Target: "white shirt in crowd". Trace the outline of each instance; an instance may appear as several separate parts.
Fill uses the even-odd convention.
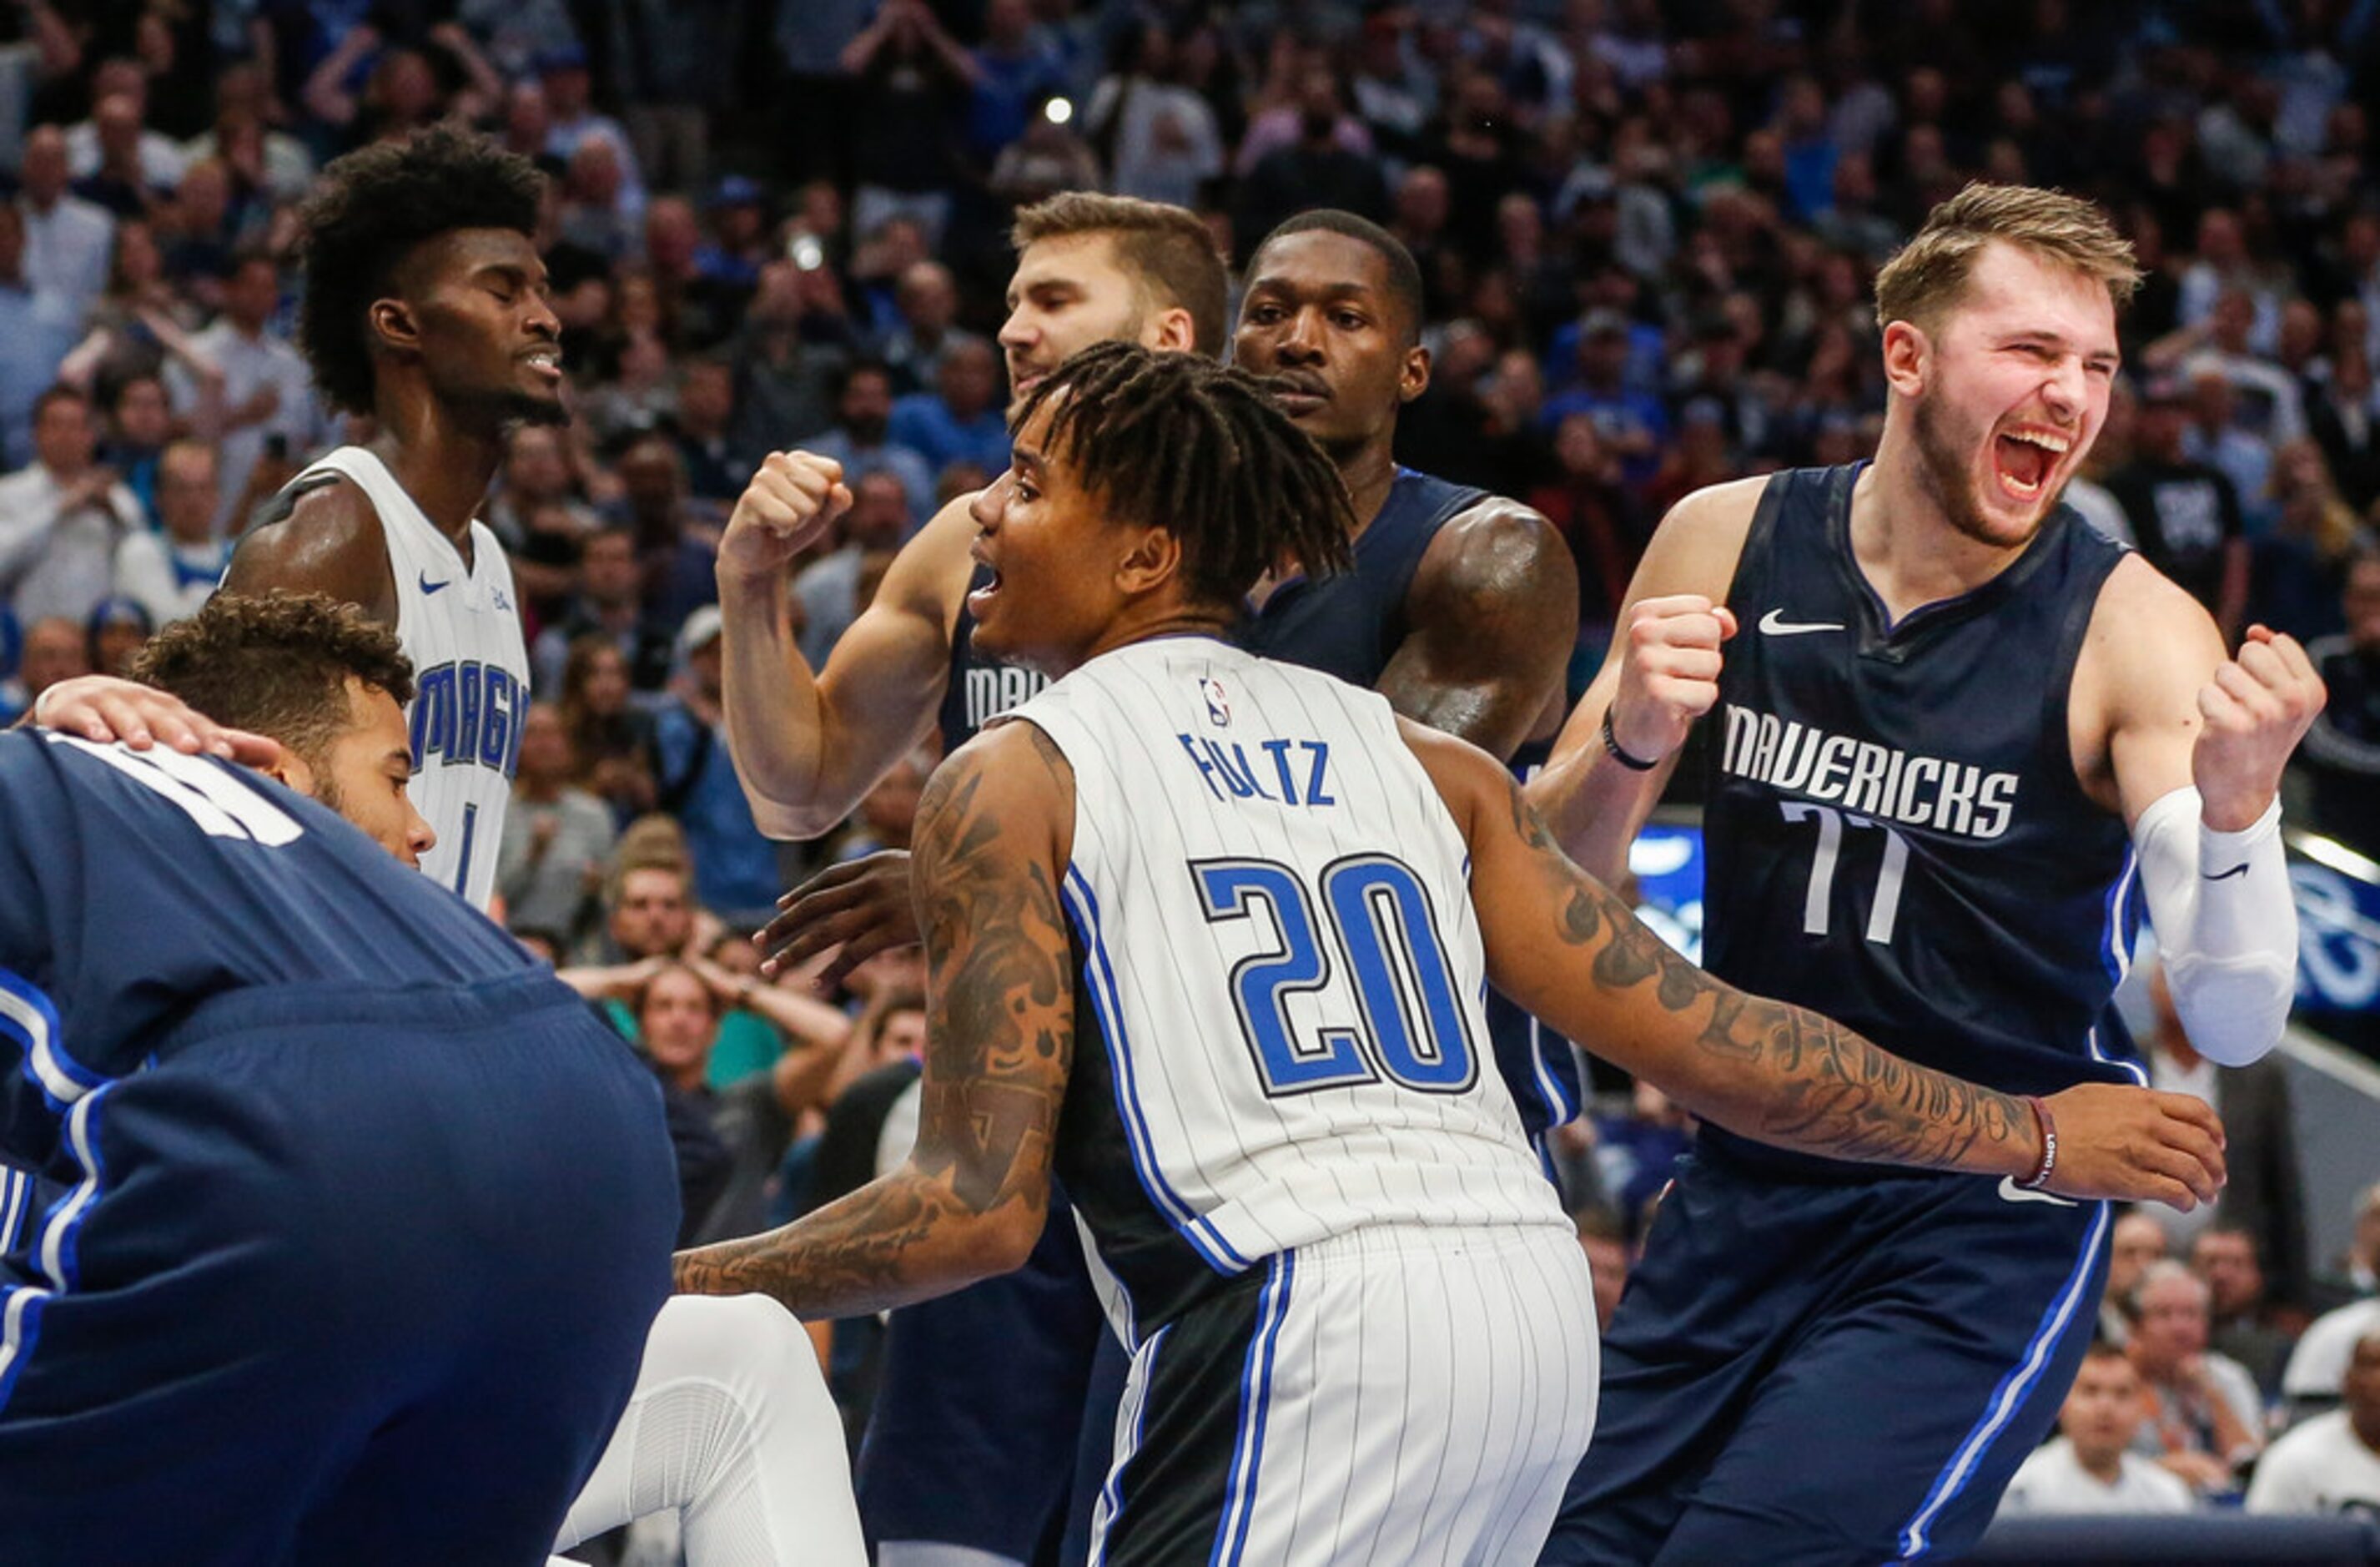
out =
[[[2380,1330],[2380,1297],[2352,1301],[2316,1318],[2301,1336],[2284,1371],[2282,1391],[2287,1398],[2337,1399],[2356,1344],[2366,1333]]]
[[[43,618],[64,617],[80,624],[96,603],[112,590],[118,543],[141,524],[140,502],[120,481],[109,488],[106,506],[88,503],[62,514],[60,504],[65,489],[45,466],[38,462],[0,479],[0,593],[26,628]]]
[[[293,346],[269,329],[250,338],[227,318],[222,318],[193,336],[193,346],[220,369],[225,378],[222,400],[226,410],[236,410],[268,384],[277,390],[277,405],[261,421],[228,431],[220,441],[221,500],[214,523],[218,534],[238,531],[232,512],[270,435],[283,436],[290,461],[302,464],[319,443],[320,425],[306,366]],[[186,414],[197,406],[198,386],[177,360],[166,366],[165,377],[176,411]]]
[[[158,627],[198,613],[219,583],[236,543],[232,539],[211,540],[194,545],[176,542],[162,533],[145,530],[130,533],[118,546],[115,569],[115,593],[139,601]]]
[[[2355,1434],[2346,1411],[2338,1410],[2310,1418],[2277,1439],[2261,1459],[2245,1500],[2246,1511],[2259,1513],[2332,1513],[2350,1509],[2380,1511],[2380,1457]]]
[[[2195,1501],[2187,1483],[2144,1456],[2128,1451],[2119,1456],[2119,1475],[2112,1486],[2082,1468],[2070,1439],[2061,1435],[2026,1458],[2004,1496],[1998,1512],[2001,1517],[2089,1514],[2168,1514],[2192,1511]]]
[[[30,200],[18,201],[26,235],[21,273],[29,288],[58,293],[70,300],[79,317],[105,285],[111,269],[115,220],[105,208],[70,194],[61,196],[47,213],[39,212]]]

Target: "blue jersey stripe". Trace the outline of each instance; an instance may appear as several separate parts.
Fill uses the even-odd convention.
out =
[[[1924,1503],[1901,1531],[1900,1544],[1903,1559],[1916,1559],[1929,1548],[1928,1532],[1937,1516],[1964,1488],[1981,1457],[2036,1385],[2082,1301],[2109,1223],[2110,1205],[2101,1201],[2072,1271],[2042,1320],[2019,1364],[2001,1379],[1983,1415],[1937,1476]]]
[[[1153,1138],[1139,1102],[1131,1047],[1124,1032],[1122,1005],[1117,995],[1112,966],[1101,933],[1098,900],[1079,870],[1069,866],[1064,891],[1064,903],[1089,955],[1085,965],[1085,991],[1090,1000],[1107,1046],[1134,1165],[1145,1191],[1173,1229],[1219,1273],[1232,1274],[1250,1266],[1165,1181],[1154,1152]]]
[[[1269,1417],[1274,1360],[1281,1326],[1287,1313],[1293,1273],[1293,1253],[1283,1251],[1270,1257],[1268,1279],[1259,1303],[1257,1327],[1246,1354],[1241,1386],[1239,1431],[1220,1531],[1209,1558],[1209,1567],[1239,1567],[1245,1550],[1257,1503],[1257,1481]]]

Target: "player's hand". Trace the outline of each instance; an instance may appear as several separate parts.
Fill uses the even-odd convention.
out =
[[[2184,1212],[2215,1200],[2227,1179],[2222,1124],[2211,1107],[2195,1097],[2119,1085],[2083,1084],[2045,1099],[2056,1124],[2058,1158],[2046,1189],[2068,1197],[2161,1202]]]
[[[1716,705],[1722,662],[1719,647],[1739,629],[1733,612],[1699,594],[1646,598],[1633,604],[1622,631],[1623,648],[1619,681],[1609,710],[1615,740],[1631,757],[1649,760],[1666,757],[1682,745],[1692,723]]]
[[[719,546],[721,568],[755,577],[781,571],[792,559],[819,540],[853,504],[839,462],[801,451],[771,453],[763,462],[735,505]]]
[[[2258,624],[2250,627],[2238,655],[2221,665],[2197,697],[2204,725],[2192,749],[2192,774],[2202,796],[2204,821],[2218,832],[2238,832],[2253,824],[2276,796],[2287,760],[2327,699],[2324,685],[2297,639]]]
[[[754,937],[763,953],[762,971],[771,975],[795,968],[832,949],[835,954],[817,973],[812,984],[820,991],[832,990],[857,966],[880,952],[919,942],[909,875],[911,856],[905,851],[885,850],[831,867],[780,898],[780,913]]]
[[[281,747],[269,737],[215,723],[164,691],[116,677],[94,674],[67,679],[44,689],[27,715],[27,721],[100,743],[120,741],[138,751],[160,743],[185,754],[210,754],[254,767],[269,766],[280,758]]]

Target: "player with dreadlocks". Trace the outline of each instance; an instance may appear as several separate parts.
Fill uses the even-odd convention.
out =
[[[842,1317],[908,1304],[1018,1264],[1039,1234],[1053,1172],[1088,1232],[1135,1358],[1093,1549],[1115,1567],[1187,1561],[1525,1560],[1541,1539],[1593,1423],[1596,1324],[1584,1256],[1486,1051],[1480,997],[1488,980],[1706,1117],[1840,1157],[2028,1174],[2040,1158],[2034,1120],[2010,1099],[1901,1063],[1821,1017],[1732,991],[1687,965],[1553,847],[1499,763],[1468,744],[1399,719],[1380,695],[1232,648],[1224,638],[1257,576],[1286,558],[1319,572],[1345,565],[1350,501],[1334,466],[1245,371],[1111,343],[1069,358],[1026,402],[1009,470],[976,501],[976,638],[1055,682],[948,759],[919,805],[912,874],[929,966],[929,1039],[917,1140],[903,1167],[782,1230],[680,1256],[681,1290],[769,1293],[804,1317]],[[2203,1105],[2133,1088],[2087,1084],[2058,1107],[2059,1175],[2088,1190],[2144,1191],[2160,1176],[2115,1149],[2180,1124],[2210,1197],[2221,1164]]]

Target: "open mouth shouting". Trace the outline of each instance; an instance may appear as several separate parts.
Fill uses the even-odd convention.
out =
[[[2056,429],[2036,425],[2022,425],[2001,431],[1992,442],[1993,470],[2001,488],[2010,498],[2022,504],[2033,504],[2051,492],[2051,481],[2073,446],[2073,437]]]

